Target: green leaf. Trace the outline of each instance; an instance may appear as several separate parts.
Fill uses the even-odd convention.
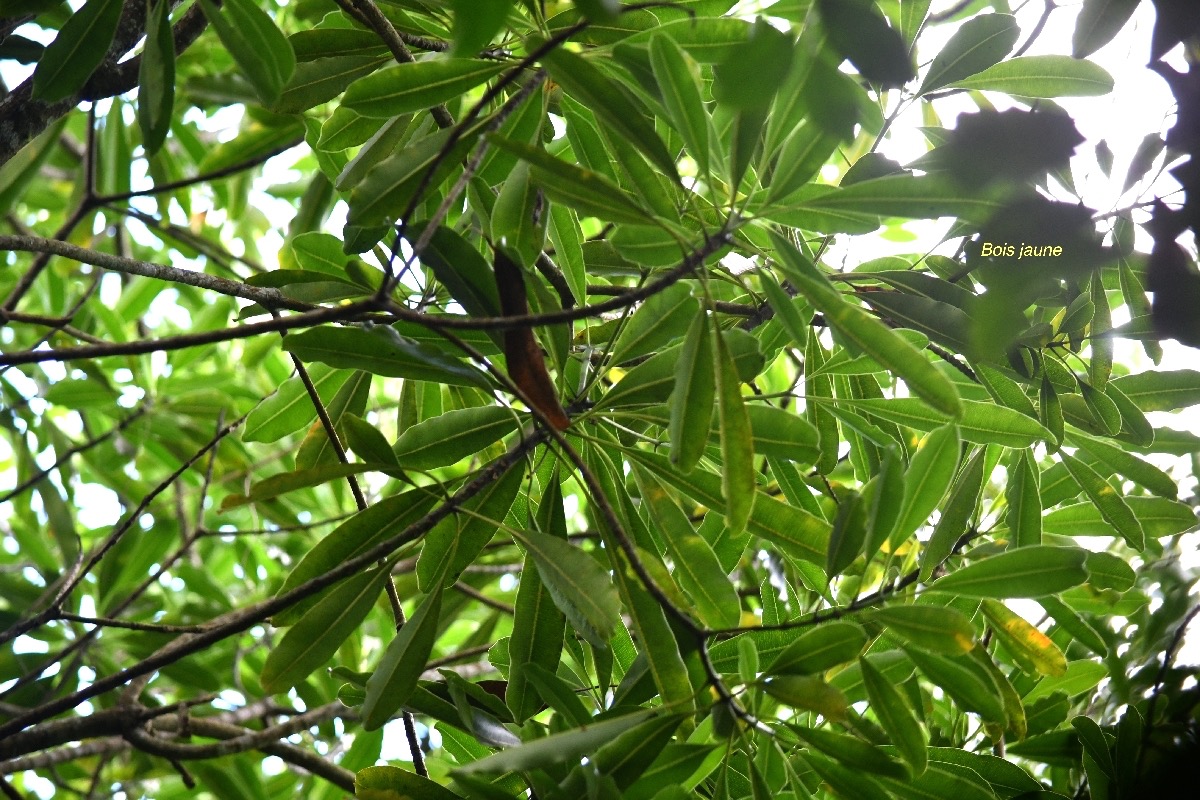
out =
[[[391,57],[386,54],[357,53],[348,55],[332,56],[299,63],[277,99],[271,106],[271,110],[280,113],[301,113],[334,99],[357,80],[372,73],[389,62]],[[348,108],[338,107],[342,114],[354,114],[355,119],[372,120],[370,116],[357,113]],[[326,133],[322,130],[322,142],[326,142]]]
[[[699,301],[692,295],[690,286],[686,283],[677,283],[647,299],[633,312],[612,347],[611,363],[616,364],[657,352],[666,344],[686,332],[690,323],[694,326],[699,312]],[[684,349],[680,355],[681,360],[688,358],[687,345],[689,340],[684,341]]]
[[[284,692],[300,684],[313,672],[333,659],[339,647],[362,623],[378,598],[389,575],[389,569],[373,569],[353,576],[338,584],[299,618],[267,656],[260,678],[264,691],[269,694]]]
[[[801,740],[832,757],[843,766],[854,769],[904,780],[908,778],[908,770],[902,763],[895,760],[878,747],[855,737],[822,729],[805,728],[798,726],[789,726],[789,730],[796,734]]]
[[[317,418],[317,412],[300,376],[294,376],[283,383],[277,391],[257,406],[247,418],[242,434],[243,442],[273,442],[310,424]],[[309,369],[309,376],[322,403],[327,405],[352,373],[322,365],[317,365]]]
[[[453,12],[453,23],[452,27],[453,45],[450,52],[451,56],[459,57],[474,55],[486,47],[502,29],[513,4],[513,0],[451,0],[451,8]]]
[[[830,526],[828,522],[802,509],[780,501],[763,493],[758,493],[745,530],[778,546],[790,555],[822,566],[825,562]],[[689,497],[721,514],[725,514],[725,505],[721,492],[721,477],[698,468],[688,475],[683,475],[673,468],[665,457],[639,450],[628,450],[625,455],[649,469],[661,480]]]
[[[808,764],[824,784],[828,784],[839,797],[861,800],[889,800],[892,796],[874,779],[857,770],[851,769],[812,751],[808,750],[800,756],[800,760]]]
[[[715,364],[709,320],[706,312],[695,315],[676,362],[674,389],[670,398],[669,449],[671,462],[683,473],[691,472],[703,454],[708,440],[708,432],[712,423],[715,397]]]
[[[825,567],[826,574],[831,577],[841,574],[851,565],[863,549],[863,545],[867,540],[867,529],[866,506],[860,493],[852,490],[841,497],[831,532],[829,549]]]
[[[61,101],[73,96],[80,90],[103,60],[114,37],[122,12],[123,0],[88,0],[79,10],[72,14],[43,52],[33,75],[33,96],[38,100],[49,103]]]
[[[950,424],[934,430],[923,439],[912,458],[907,475],[901,509],[895,526],[889,535],[889,540],[895,547],[904,541],[929,519],[933,510],[937,508],[954,479],[960,455],[960,441],[957,426]]]
[[[1034,545],[1000,553],[959,568],[930,585],[929,590],[953,593],[966,597],[998,598],[1038,597],[1056,593],[1085,582],[1088,578],[1085,567],[1086,551],[1078,548],[1066,548],[1043,545]]]
[[[799,202],[798,208],[818,211],[890,216],[915,219],[951,216],[970,222],[983,223],[1002,208],[1002,203],[991,195],[967,191],[953,178],[940,174],[916,176],[905,173],[885,176],[861,181],[842,188],[825,190]]]
[[[984,387],[997,402],[1009,408],[1020,412],[1032,418],[1037,418],[1037,412],[1028,396],[1018,383],[999,370],[989,365],[980,363],[973,365],[977,376]]]
[[[294,72],[296,61],[292,45],[275,24],[271,17],[251,0],[224,0],[220,10],[209,0],[201,0],[205,15],[230,54],[253,86],[264,104],[271,105],[279,99],[283,88]]]
[[[1039,482],[1039,473],[1028,451],[1016,451],[1010,462],[1006,493],[1008,504],[1006,521],[1013,534],[1013,543],[1020,547],[1042,544],[1042,507]]]
[[[353,327],[318,327],[285,337],[282,348],[305,361],[318,361],[334,367],[363,370],[378,375],[407,378],[451,385],[486,388],[490,386],[488,378],[476,368],[437,349],[402,336],[389,326],[373,326],[369,328]]]
[[[925,771],[928,759],[927,750],[927,736],[921,724],[892,681],[866,658],[860,658],[858,663],[869,700],[871,709],[904,759],[911,767],[914,775],[918,775]]]
[[[445,586],[452,585],[467,566],[475,560],[497,531],[512,508],[524,479],[524,470],[516,465],[510,467],[497,479],[463,505],[462,512],[440,522],[425,536],[416,568],[418,584],[422,591],[431,591],[435,580],[441,577]]]
[[[1072,39],[1072,56],[1079,59],[1085,58],[1098,50],[1113,39],[1130,18],[1138,5],[1138,0],[1084,0],[1082,8],[1078,14]]]
[[[440,130],[403,147],[394,154],[380,162],[360,181],[354,186],[349,199],[348,223],[352,225],[371,226],[390,222],[404,211],[417,191],[424,185],[426,191],[433,190],[442,183],[475,143],[479,128],[475,127],[461,134],[454,144],[450,143],[451,129]],[[436,164],[432,177],[428,177],[429,171]]]
[[[283,595],[401,532],[418,521],[433,508],[438,496],[423,489],[415,489],[378,501],[367,509],[356,514],[336,528],[305,553],[284,581],[275,596]],[[273,616],[272,623],[277,626],[292,624],[317,601],[313,598],[307,598]]]
[[[870,621],[883,625],[887,631],[905,641],[930,652],[955,655],[968,652],[975,647],[975,632],[969,618],[953,608],[928,605],[896,605],[879,608],[869,612],[867,617]]]
[[[528,554],[525,559],[514,608],[512,633],[508,643],[509,660],[508,683],[505,689],[505,701],[517,722],[521,723],[539,710],[539,691],[526,680],[526,668],[531,665],[541,666],[547,670],[556,670],[562,652],[566,618],[555,605],[551,595],[539,576],[534,558]],[[566,531],[560,475],[556,470],[551,476],[549,485],[544,488],[538,511],[541,528],[549,535],[562,536]]]
[[[849,708],[848,702],[841,691],[827,683],[823,678],[798,675],[783,675],[771,678],[762,684],[762,688],[775,699],[798,710],[813,711],[832,721],[839,721],[845,718]]]
[[[1159,496],[1174,499],[1178,494],[1178,486],[1173,478],[1161,469],[1122,448],[1114,446],[1104,441],[1079,433],[1073,432],[1068,439],[1069,443],[1119,474]]]
[[[649,51],[652,68],[669,118],[675,128],[682,136],[688,151],[696,161],[702,176],[709,172],[709,120],[700,91],[700,74],[698,66],[673,39],[663,34],[657,34],[650,39]]]
[[[1065,453],[1060,453],[1059,457],[1068,471],[1099,511],[1104,520],[1114,527],[1130,546],[1139,551],[1144,550],[1146,542],[1146,534],[1141,524],[1121,495],[1092,468],[1075,458]]]
[[[1012,448],[1028,448],[1037,442],[1050,439],[1049,432],[1036,421],[1017,411],[988,402],[961,400],[963,414],[955,421],[964,440],[981,444],[997,444]],[[921,430],[930,431],[947,423],[947,417],[934,411],[917,398],[870,398],[862,400],[838,400],[838,405],[845,405],[874,417]]]
[[[1002,603],[992,600],[984,600],[981,606],[990,628],[1019,666],[1030,674],[1043,675],[1063,675],[1067,670],[1066,656],[1050,638]]]
[[[650,221],[648,213],[630,196],[602,175],[550,155],[538,147],[492,135],[489,140],[495,145],[515,154],[534,166],[533,176],[550,199],[574,209],[582,215],[593,216],[606,221],[643,225]]]
[[[581,756],[594,752],[620,735],[655,716],[652,710],[641,710],[593,723],[585,728],[573,729],[523,743],[458,768],[455,772],[459,774],[496,773],[516,772],[543,768],[557,764],[577,762]]]
[[[724,516],[727,528],[734,534],[740,533],[747,526],[757,495],[756,488],[754,455],[750,422],[740,390],[740,381],[728,345],[719,328],[712,331],[714,367],[717,383],[716,394],[722,457],[721,473],[722,479],[722,496],[725,502]]]
[[[664,174],[675,181],[679,180],[674,160],[655,131],[653,125],[621,87],[608,79],[600,70],[582,56],[559,47],[542,57],[542,62],[553,80],[562,86],[565,91],[593,112],[615,132],[635,146]]]
[[[954,658],[932,654],[915,648],[906,647],[905,652],[925,677],[938,686],[963,710],[976,713],[986,722],[1003,725],[1006,719],[1003,701],[998,689],[988,678],[987,673],[973,668],[965,656]]]
[[[697,534],[687,516],[667,494],[659,482],[642,469],[634,469],[641,491],[642,500],[674,566],[673,575],[695,603],[696,613],[707,625],[715,628],[734,627],[739,624],[741,613],[740,602],[735,588],[726,575],[709,544]]]
[[[950,556],[962,536],[966,533],[968,524],[975,513],[983,489],[986,457],[986,450],[978,449],[958,474],[934,531],[922,549],[920,564],[920,580],[925,583],[932,577],[934,570]]]
[[[907,44],[900,34],[891,28],[883,14],[873,0],[818,0],[823,27],[835,49],[850,61],[864,78],[885,87],[901,87],[915,76]]]
[[[1020,30],[1015,18],[1009,14],[989,14],[975,17],[962,24],[934,59],[917,94],[925,94],[976,74],[998,63],[1008,55],[1019,38]]]
[[[1043,697],[1047,697],[1059,691],[1070,697],[1092,690],[1102,680],[1108,676],[1108,669],[1105,664],[1087,660],[1069,661],[1065,674],[1044,678],[1030,691],[1023,698],[1023,703],[1029,705]]]
[[[1169,499],[1154,497],[1131,497],[1122,498],[1149,538],[1161,538],[1183,532],[1196,525],[1196,515],[1189,505]],[[1117,529],[1106,520],[1095,503],[1090,501],[1054,509],[1043,518],[1043,526],[1046,532],[1071,536],[1119,536]]]
[[[1122,593],[1132,588],[1136,580],[1136,575],[1133,569],[1126,561],[1111,553],[1101,551],[1089,553],[1086,567],[1089,574],[1089,584],[1098,589],[1112,589]]]
[[[492,211],[491,230],[493,243],[504,250],[512,261],[523,268],[530,268],[536,262],[544,247],[546,232],[546,218],[543,195],[531,179],[529,162],[519,162],[513,169],[502,187]]]
[[[1070,96],[1095,96],[1108,94],[1113,89],[1114,81],[1109,73],[1094,63],[1057,55],[1018,56],[995,65],[971,77],[951,84],[955,88],[1004,92],[1016,96],[1034,98],[1050,98]]]
[[[389,766],[371,766],[360,770],[355,774],[354,789],[356,800],[456,800],[460,797],[433,781],[397,767]]]
[[[938,410],[950,416],[962,414],[961,402],[953,383],[923,355],[882,323],[866,314],[862,309],[847,303],[810,261],[783,236],[773,231],[771,237],[776,254],[781,258],[779,265],[815,309],[823,314],[827,322],[836,330],[881,364],[892,370],[907,383],[914,393]]]
[[[1113,378],[1111,384],[1116,387],[1143,412],[1160,411],[1170,411],[1200,405],[1200,371],[1187,369],[1175,370],[1149,371],[1132,375]]]
[[[416,469],[431,469],[452,464],[477,453],[517,429],[521,421],[513,410],[500,406],[488,406],[454,410],[422,422],[404,431],[393,447],[398,463],[404,467]]]
[[[665,715],[651,718],[620,734],[588,756],[587,769],[594,769],[597,775],[610,777],[619,789],[632,789],[646,771],[669,744],[683,719],[681,715]],[[563,784],[569,796],[584,796],[586,792],[582,766],[576,770]]]
[[[556,604],[576,631],[596,647],[604,647],[619,623],[620,605],[615,588],[607,572],[590,556],[562,539],[533,531],[512,534],[534,559],[538,568],[538,574]]]
[[[501,72],[506,67],[503,61],[479,59],[439,57],[433,59],[393,65],[356,80],[346,90],[341,105],[367,117],[387,118],[428,109],[459,96]]]
[[[808,675],[823,673],[833,667],[856,660],[867,644],[867,636],[859,625],[843,621],[831,621],[803,633],[777,655],[764,671],[769,675],[795,674]]]
[[[368,731],[380,728],[405,704],[416,688],[418,679],[424,671],[438,635],[442,597],[441,586],[425,597],[412,615],[393,638],[366,684],[366,697],[361,710],[363,727]]]
[[[175,51],[169,15],[170,7],[168,0],[159,0],[147,4],[146,38],[139,67],[139,81],[137,115],[146,154],[151,157],[161,148],[170,126],[174,102],[175,80]]]

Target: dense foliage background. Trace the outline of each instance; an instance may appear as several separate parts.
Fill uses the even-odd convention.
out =
[[[7,797],[422,798],[935,798],[1170,797],[1196,754],[1197,681],[1174,657],[1193,613],[1197,438],[1160,414],[1200,404],[1200,371],[1159,367],[1163,336],[1197,344],[1194,161],[1197,90],[1181,56],[1200,26],[1186,2],[1160,2],[1152,56],[1180,100],[1178,125],[1166,136],[1151,119],[1136,153],[1085,140],[1058,97],[1103,104],[1114,79],[1087,57],[1110,42],[1138,9],[1137,0],[1084,0],[1069,44],[1039,38],[1059,7],[1012,9],[1007,1],[779,0],[775,3],[488,0],[86,0],[2,0],[0,50],[11,84],[0,99],[0,538],[0,789]],[[1125,188],[1117,207],[1089,209],[1079,197],[1071,156]],[[905,165],[882,154],[897,135],[922,136],[925,154]],[[1184,191],[1155,200],[1169,166]]]

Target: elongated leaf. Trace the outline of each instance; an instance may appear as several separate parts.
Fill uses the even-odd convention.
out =
[[[425,666],[437,638],[442,596],[441,587],[426,596],[410,619],[404,624],[388,646],[378,665],[366,683],[366,696],[362,708],[362,719],[365,730],[375,730],[385,724],[409,699]]]
[[[649,719],[618,735],[611,741],[598,748],[588,759],[587,769],[593,769],[601,776],[609,777],[619,789],[632,788],[672,739],[683,718],[679,715],[664,715]],[[583,776],[583,768],[579,768],[562,784],[571,796],[584,796],[586,792],[586,780]]]
[[[465,132],[451,146],[449,129],[437,131],[410,144],[382,161],[362,180],[355,185],[350,195],[348,221],[349,225],[376,226],[389,222],[402,213],[422,186],[431,191],[441,184],[474,144],[479,131],[477,126]],[[435,168],[432,177],[427,178],[430,168]]]
[[[393,65],[357,80],[348,87],[340,105],[368,117],[387,118],[430,108],[458,96],[502,71],[505,66],[503,62],[492,60],[460,58],[436,58],[428,60]]]
[[[1148,537],[1159,538],[1183,532],[1196,525],[1196,513],[1187,505],[1173,500],[1156,497],[1131,497],[1123,498],[1124,503],[1128,506]],[[1052,510],[1043,519],[1043,525],[1046,532],[1074,536],[1119,536],[1117,529],[1107,521],[1095,503],[1090,501],[1066,506]]]
[[[149,156],[160,150],[169,129],[174,103],[175,81],[175,51],[169,16],[170,4],[165,0],[159,0],[155,4],[147,3],[146,39],[139,68],[139,85],[137,111],[145,150]]]
[[[952,178],[938,174],[920,176],[897,174],[860,181],[843,188],[824,191],[802,201],[799,206],[813,211],[892,216],[917,219],[952,216],[973,222],[983,223],[1002,208],[1002,202],[985,194],[967,192]]]
[[[331,660],[340,646],[361,624],[378,598],[389,575],[388,570],[374,569],[354,576],[337,585],[297,621],[268,655],[260,677],[264,690],[270,694],[282,692],[300,684],[314,671]]]
[[[1004,725],[1006,718],[1003,700],[998,689],[988,678],[986,673],[972,668],[962,660],[933,654],[907,646],[904,650],[924,676],[941,688],[964,710],[979,714],[984,721]]]
[[[988,14],[970,19],[960,27],[934,59],[918,93],[923,94],[974,75],[994,65],[1007,56],[1019,38],[1020,30],[1014,17],[1008,14]]]
[[[915,76],[906,43],[900,34],[891,27],[873,0],[818,0],[823,26],[833,45],[839,53],[849,59],[862,76],[885,87],[900,87]]]
[[[370,766],[356,772],[354,779],[354,795],[357,800],[406,800],[418,798],[425,800],[452,800],[458,796],[434,781],[395,766]]]
[[[992,403],[962,400],[963,414],[955,421],[964,440],[982,444],[998,444],[1014,448],[1026,448],[1049,438],[1049,432],[1036,421],[1017,411]],[[878,418],[917,429],[929,431],[946,424],[947,418],[933,410],[916,398],[875,398],[860,400],[838,400],[841,404]]]
[[[1022,668],[1040,675],[1063,675],[1067,668],[1066,657],[1050,638],[1002,603],[992,600],[985,600],[981,607],[993,631]]]
[[[998,403],[1036,419],[1037,412],[1028,396],[1018,383],[997,369],[987,364],[975,364],[974,368],[977,376],[988,392]]]
[[[454,410],[425,421],[406,430],[397,441],[393,449],[398,461],[402,466],[420,469],[430,469],[451,464],[476,453],[517,429],[519,420],[512,410],[497,405]]]
[[[831,577],[838,575],[847,569],[859,555],[867,538],[867,529],[866,506],[860,493],[851,490],[841,497],[831,533],[829,550],[825,567],[826,574]]]
[[[295,55],[291,44],[267,13],[250,0],[224,0],[220,10],[209,0],[200,0],[206,16],[224,45],[255,89],[263,103],[270,105],[278,100],[284,86],[292,76],[296,63]]]
[[[357,52],[345,55],[332,56],[299,63],[288,82],[283,88],[277,101],[272,104],[271,110],[282,113],[300,113],[333,99],[343,92],[355,81],[374,72],[390,61],[390,55]],[[360,114],[348,108],[339,108],[343,116],[352,113],[357,120],[378,120],[382,118]],[[326,142],[326,132],[322,129],[322,141]],[[328,133],[330,139],[334,139],[334,130]]]
[[[700,91],[700,77],[698,67],[681,47],[670,37],[661,34],[651,37],[649,49],[651,63],[655,78],[662,94],[664,105],[675,128],[682,136],[689,152],[696,161],[702,175],[709,172],[709,122]]]
[[[908,778],[908,770],[902,763],[897,761],[875,746],[853,736],[835,733],[822,729],[813,729],[793,726],[789,727],[801,740],[831,756],[844,766],[876,774],[904,780]]]
[[[920,577],[923,582],[932,577],[934,570],[948,558],[963,535],[977,507],[984,483],[986,450],[980,449],[968,461],[956,478],[950,494],[932,534],[922,550],[920,565]]]
[[[799,636],[771,661],[765,671],[768,675],[787,674],[818,674],[838,665],[848,663],[858,658],[867,643],[867,637],[860,625],[842,621],[832,621],[824,624]]]
[[[1116,387],[1143,412],[1158,411],[1170,411],[1189,407],[1200,404],[1200,371],[1187,369],[1176,370],[1151,371],[1112,379],[1112,385]]]
[[[1172,477],[1152,464],[1120,448],[1101,440],[1080,434],[1072,433],[1069,438],[1069,442],[1124,477],[1140,485],[1157,495],[1171,499],[1177,498],[1178,486]]]
[[[463,513],[443,520],[425,536],[416,571],[419,587],[426,592],[433,590],[433,581],[440,575],[446,585],[451,585],[468,565],[473,562],[494,535],[513,505],[524,478],[524,470],[515,466],[509,468],[501,477],[463,505]]]
[[[675,388],[671,395],[670,410],[669,443],[671,461],[684,473],[690,472],[702,456],[708,440],[708,432],[712,422],[715,396],[715,365],[708,315],[704,313],[695,315],[679,354],[675,374]]]
[[[777,700],[796,709],[813,711],[830,720],[840,720],[845,718],[849,705],[843,693],[819,677],[796,675],[784,675],[769,679],[762,685],[765,691]]]
[[[866,658],[860,658],[858,663],[872,710],[906,762],[910,765],[914,774],[918,775],[925,771],[928,762],[927,745],[927,736],[922,726],[891,680]]]
[[[577,762],[580,756],[593,752],[622,734],[654,716],[654,711],[642,710],[594,723],[585,728],[569,730],[521,744],[458,768],[456,772],[461,774],[500,773],[538,769],[556,764]]]
[[[640,305],[631,316],[614,343],[612,351],[612,363],[617,364],[658,351],[664,344],[681,335],[698,316],[699,302],[691,293],[691,287],[684,283],[677,283],[650,298]],[[687,341],[685,340],[685,353],[681,353],[681,359],[685,357]]]
[[[895,371],[910,387],[912,391],[936,409],[951,416],[962,414],[961,402],[952,383],[921,354],[894,332],[859,308],[848,304],[811,263],[792,244],[779,234],[772,232],[772,243],[781,259],[780,266],[816,309],[825,315],[826,321],[878,362]]]
[[[44,49],[33,76],[33,90],[35,98],[47,102],[56,102],[67,98],[79,91],[103,60],[116,31],[124,3],[120,0],[89,0],[72,15],[59,31],[53,42]]]
[[[1059,457],[1070,473],[1099,511],[1104,520],[1114,527],[1131,547],[1139,551],[1145,548],[1146,535],[1142,525],[1124,500],[1095,470],[1072,456],[1060,452]]]
[[[750,422],[740,390],[740,381],[727,343],[719,329],[713,329],[712,336],[714,344],[712,349],[717,386],[716,394],[722,454],[722,496],[725,502],[725,523],[730,532],[736,534],[745,529],[757,497],[752,438]]]
[[[674,160],[647,118],[620,86],[612,82],[595,66],[581,56],[561,48],[556,48],[542,58],[542,62],[554,80],[562,86],[566,92],[591,110],[617,133],[636,147],[657,167],[666,175],[674,180],[679,179]]]
[[[1086,58],[1112,40],[1131,17],[1138,4],[1138,0],[1085,0],[1077,18],[1072,39],[1072,55],[1076,58]]]
[[[514,534],[537,563],[539,576],[551,595],[555,603],[578,633],[597,647],[604,647],[619,622],[620,606],[616,591],[607,573],[587,554],[563,540],[547,534],[527,530],[519,535]]]
[[[877,609],[869,613],[869,619],[884,626],[888,631],[901,639],[930,652],[948,654],[959,654],[968,652],[975,647],[975,631],[969,619],[960,612],[952,608],[927,605],[895,605]]]
[[[960,441],[957,427],[952,424],[939,428],[927,435],[912,458],[905,485],[905,491],[896,525],[889,535],[889,539],[895,546],[904,541],[924,523],[928,520],[932,512],[939,504],[954,479],[960,454]]]
[[[1081,549],[1036,545],[1007,551],[967,565],[934,582],[928,590],[954,593],[968,597],[997,598],[1038,597],[1059,592],[1087,581],[1086,552]]]
[[[400,533],[423,517],[433,506],[438,496],[420,489],[415,489],[382,500],[356,514],[336,528],[307,552],[291,571],[276,595],[284,594],[393,536]],[[274,616],[271,622],[277,626],[292,624],[317,601],[308,598]]]
[[[489,141],[531,163],[534,168],[533,176],[550,198],[578,211],[581,215],[594,216],[607,221],[646,224],[650,221],[649,214],[630,196],[602,175],[550,155],[540,148],[492,135]]]
[[[1050,98],[1070,96],[1090,96],[1105,95],[1112,91],[1114,85],[1113,76],[1094,63],[1057,55],[1018,56],[995,65],[969,78],[952,83],[955,88],[997,91],[1017,96],[1036,98]]]
[[[1014,535],[1013,540],[1015,545],[1019,547],[1042,544],[1042,509],[1038,471],[1028,451],[1018,451],[1010,462],[1008,483],[1006,490],[1008,505],[1006,520]]]
[[[778,546],[791,556],[809,561],[824,566],[830,529],[830,523],[806,511],[759,492],[745,530]],[[721,491],[721,478],[713,473],[698,469],[687,475],[682,475],[672,467],[665,457],[639,450],[628,450],[625,455],[651,470],[660,480],[698,502],[723,514],[725,506]]]
[[[284,382],[276,393],[255,408],[246,420],[242,436],[244,442],[273,442],[310,424],[317,418],[317,412],[300,377],[296,375]],[[309,369],[309,376],[323,404],[328,404],[352,373],[319,364]]]
[[[466,56],[473,55],[487,46],[502,28],[509,12],[515,0],[450,0],[453,11],[453,44],[451,56]]]
[[[1068,663],[1065,674],[1045,678],[1023,697],[1023,703],[1030,704],[1043,697],[1047,697],[1056,692],[1061,692],[1071,697],[1091,690],[1102,680],[1108,676],[1108,669],[1104,664],[1087,660],[1077,660]]]
[[[388,326],[374,326],[370,328],[346,327],[331,327],[315,328],[296,334],[290,334],[284,339],[283,348],[306,361],[317,361],[336,367],[364,370],[373,374],[414,379],[459,386],[488,387],[490,382],[479,370],[439,350],[399,335]]]
[[[675,566],[674,575],[695,604],[697,613],[704,622],[713,627],[735,627],[740,621],[740,603],[734,586],[729,580],[708,543],[696,533],[686,515],[667,494],[659,482],[641,469],[635,471],[640,486],[642,499]]]

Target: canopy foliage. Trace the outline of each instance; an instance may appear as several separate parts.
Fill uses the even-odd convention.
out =
[[[487,0],[89,0],[0,2],[0,56],[27,66],[0,101],[0,474],[0,786],[7,795],[237,798],[714,799],[1152,797],[1195,735],[1196,680],[1175,662],[1197,575],[1179,562],[1195,520],[1196,435],[1173,428],[1165,414],[1200,404],[1200,371],[1162,367],[1162,336],[1200,342],[1184,300],[1197,282],[1193,254],[1175,241],[1197,216],[1146,213],[1157,176],[1188,144],[1151,131],[1133,155],[1084,138],[1059,98],[1103,104],[1114,78],[1087,57],[1115,38],[1138,3],[1084,0],[1070,51],[1038,39],[1049,15],[1014,16],[1007,1],[783,0],[774,3]],[[1071,158],[1086,155],[1126,191],[1117,209],[1089,209],[1076,188]],[[882,154],[899,134],[922,136],[925,153],[904,165]]]

